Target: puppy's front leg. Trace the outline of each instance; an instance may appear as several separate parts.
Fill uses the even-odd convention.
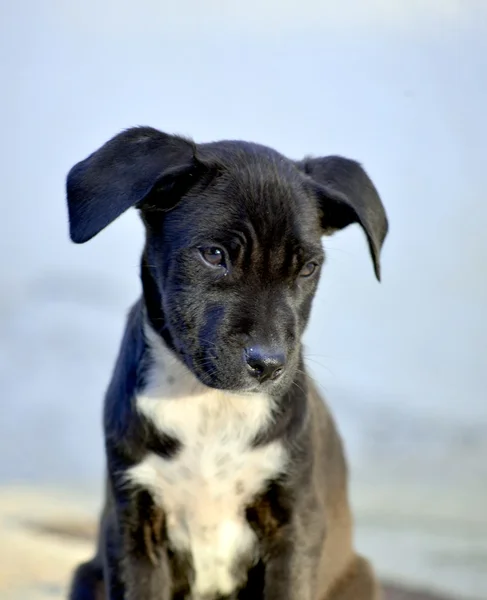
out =
[[[124,570],[126,585],[125,600],[171,600],[171,594],[170,573],[167,556],[161,557],[157,565],[152,564],[145,558],[131,554],[126,557],[124,564]]]
[[[296,498],[296,494],[285,489],[282,485],[273,484],[265,496],[258,499],[254,505],[247,511],[247,517],[259,538],[261,555],[265,564],[263,600],[316,600],[316,577],[325,532],[323,519],[313,518],[317,510],[311,498]]]
[[[139,491],[132,495],[127,503],[117,506],[121,545],[121,554],[120,567],[125,590],[124,600],[171,600],[172,594],[171,574],[167,549],[164,535],[165,525],[163,512],[155,506],[147,492]]]
[[[122,576],[121,564],[122,542],[121,534],[116,515],[113,507],[110,511],[105,513],[101,525],[102,529],[101,533],[102,535],[101,550],[103,558],[103,574],[106,600],[125,600],[125,589]]]
[[[302,529],[296,514],[296,502],[291,500],[294,495],[279,484],[275,483],[270,488],[266,494],[258,499],[247,511],[247,517],[259,540],[260,552],[264,565],[264,589],[259,594],[259,599],[266,600],[315,600],[315,567],[316,563],[309,541],[302,543]]]
[[[279,548],[278,553],[267,561],[265,571],[264,600],[315,600],[313,573],[311,563],[307,564],[301,559],[298,564],[296,552],[293,544],[291,540],[286,540]]]

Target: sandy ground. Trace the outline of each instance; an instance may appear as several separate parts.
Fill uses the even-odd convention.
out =
[[[52,600],[66,598],[67,586],[72,569],[79,562],[89,557],[92,552],[96,525],[95,512],[97,507],[89,494],[81,494],[75,498],[66,492],[55,490],[48,492],[44,490],[4,488],[0,490],[0,597],[4,600]],[[384,600],[447,600],[424,592],[405,589],[388,583],[384,588]]]

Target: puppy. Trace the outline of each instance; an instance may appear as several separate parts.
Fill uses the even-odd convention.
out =
[[[380,251],[388,230],[386,213],[374,185],[358,162],[335,156],[294,161],[265,146],[238,141],[199,144],[146,126],[125,130],[71,169],[66,181],[71,240],[84,244],[132,206],[138,208],[147,234],[141,261],[142,296],[130,310],[120,351],[105,398],[104,421],[107,468],[106,503],[101,517],[98,548],[95,558],[77,568],[71,590],[71,600],[217,600],[371,600],[377,598],[377,586],[369,563],[354,552],[351,518],[347,495],[347,472],[341,441],[329,412],[305,371],[301,343],[325,258],[320,237],[357,222],[365,232],[376,275],[380,280]]]

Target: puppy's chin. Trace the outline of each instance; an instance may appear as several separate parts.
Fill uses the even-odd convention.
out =
[[[228,371],[223,373],[216,369],[193,368],[190,366],[192,372],[199,382],[210,388],[225,391],[232,392],[238,394],[249,394],[258,393],[264,391],[263,386],[249,379],[241,374],[232,376]]]
[[[240,381],[226,379],[221,379],[216,376],[210,376],[204,373],[198,373],[192,372],[201,383],[210,388],[232,393],[236,395],[246,395],[251,396],[257,394],[266,394],[270,396],[278,396],[284,393],[291,382],[286,383],[282,381],[277,382],[269,381],[262,383],[257,383],[251,380],[247,380],[244,378]]]

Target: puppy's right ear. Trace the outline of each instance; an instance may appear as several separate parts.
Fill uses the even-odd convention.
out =
[[[169,135],[149,127],[134,127],[117,135],[85,159],[74,166],[68,174],[66,185],[70,232],[70,239],[76,243],[83,243],[91,239],[128,209],[141,204],[154,188],[169,192],[174,190],[181,178],[191,175],[196,168],[195,147],[191,142],[181,137]]]

